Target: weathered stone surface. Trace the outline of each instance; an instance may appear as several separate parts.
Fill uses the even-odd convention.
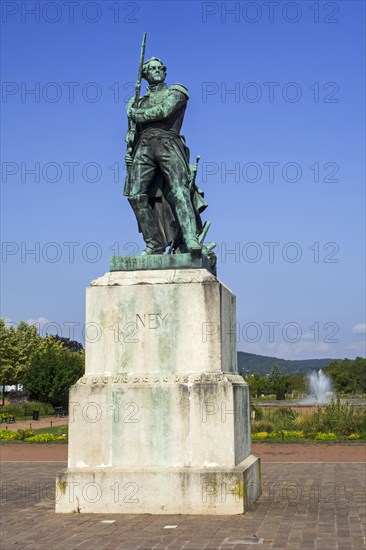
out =
[[[69,467],[107,467],[132,468],[137,465],[141,468],[171,467],[176,468],[225,467],[231,468],[242,462],[250,453],[249,420],[249,404],[247,386],[240,376],[230,375],[189,375],[175,376],[180,381],[175,381],[173,376],[132,376],[125,382],[117,382],[111,377],[98,378],[86,375],[71,391],[69,409]],[[110,441],[108,445],[95,446],[95,442],[103,440]]]
[[[235,321],[235,298],[227,287],[205,269],[183,270],[146,271],[109,273],[97,280],[87,289],[86,338],[86,374],[104,375],[131,374],[163,374],[195,372],[237,372]]]
[[[71,388],[69,408],[69,450],[68,469],[59,473],[56,512],[91,512],[224,514],[243,513],[260,493],[260,462],[251,453],[248,386],[237,372],[235,326],[235,297],[218,279],[204,269],[124,272],[109,273],[97,279],[87,291],[86,338],[86,374]]]
[[[260,488],[259,459],[251,455],[236,467],[231,469],[205,468],[198,469],[192,468],[158,468],[146,470],[134,467],[129,469],[109,468],[70,468],[57,473],[56,488],[56,511],[66,513],[76,512],[87,513],[119,513],[190,514],[230,515],[244,513],[257,498]]]

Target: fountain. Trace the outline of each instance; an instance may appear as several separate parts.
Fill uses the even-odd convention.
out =
[[[320,368],[319,372],[313,371],[307,375],[308,381],[309,394],[307,398],[300,402],[303,404],[313,404],[317,403],[322,404],[330,402],[332,399],[332,384],[331,379],[327,374],[326,376]]]

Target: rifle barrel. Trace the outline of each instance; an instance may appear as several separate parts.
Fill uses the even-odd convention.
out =
[[[139,99],[140,95],[141,84],[142,74],[143,67],[145,54],[146,42],[147,33],[145,31],[143,34],[141,49],[140,54],[139,66],[137,80],[135,88],[136,89],[134,103],[134,107],[137,108],[138,106]]]

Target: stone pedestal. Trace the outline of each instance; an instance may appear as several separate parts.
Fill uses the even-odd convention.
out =
[[[110,272],[93,282],[87,292],[86,335],[86,373],[70,391],[69,457],[67,469],[58,473],[56,483],[56,512],[184,514],[233,514],[245,512],[260,494],[260,461],[251,454],[248,386],[237,372],[235,328],[235,296],[206,268],[169,269]]]

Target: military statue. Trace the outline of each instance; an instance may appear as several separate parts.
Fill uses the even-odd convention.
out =
[[[187,88],[181,84],[173,84],[169,88],[165,82],[167,70],[163,61],[155,57],[144,62],[144,56],[146,37],[146,32],[143,39],[135,97],[130,100],[127,106],[128,123],[126,163],[127,171],[124,193],[127,197],[136,216],[146,247],[142,254],[164,254],[169,246],[169,253],[191,253],[194,257],[203,253],[213,258],[214,243],[205,244],[204,239],[209,227],[209,222],[202,224],[200,215],[207,206],[201,189],[197,187],[195,181],[199,156],[194,166],[190,166],[190,154],[184,138],[180,133],[189,96]],[[140,90],[142,77],[149,83],[146,94],[140,98]]]

